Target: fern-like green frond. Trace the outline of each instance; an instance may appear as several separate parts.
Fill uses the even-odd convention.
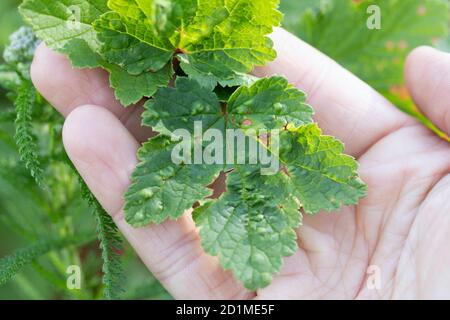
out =
[[[36,182],[40,187],[44,187],[43,171],[40,165],[38,149],[32,127],[32,109],[36,101],[36,90],[30,81],[22,80],[17,93],[17,97],[15,101],[16,117],[15,123],[16,125],[16,132],[15,137],[16,143],[19,149],[19,154],[22,161]]]
[[[103,267],[102,269],[103,273],[104,297],[109,300],[119,300],[123,292],[121,285],[124,278],[123,266],[120,257],[119,252],[123,250],[123,244],[116,225],[111,217],[103,208],[84,182],[80,176],[80,180],[82,196],[89,204],[93,208],[97,223],[97,228],[98,238],[100,242],[100,247],[102,251]]]

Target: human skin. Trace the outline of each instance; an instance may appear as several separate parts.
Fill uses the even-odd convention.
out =
[[[121,231],[149,269],[176,299],[409,299],[450,298],[450,144],[436,136],[417,122],[399,111],[370,87],[327,57],[284,30],[278,28],[272,35],[278,55],[277,61],[254,71],[259,76],[277,74],[286,76],[290,82],[309,94],[308,101],[316,111],[315,119],[326,133],[338,137],[346,144],[346,152],[357,158],[360,164],[359,173],[368,186],[368,195],[357,206],[345,207],[337,212],[304,217],[304,225],[297,231],[299,249],[294,255],[285,259],[282,270],[269,286],[256,292],[248,292],[235,280],[230,272],[223,271],[216,258],[206,255],[201,248],[199,236],[189,212],[176,221],[136,229],[125,223],[123,211],[123,195],[130,183],[130,176],[137,163],[136,154],[139,144],[151,134],[150,129],[140,127],[141,106],[124,108],[115,99],[104,70],[74,70],[67,59],[42,45],[38,48],[31,70],[33,82],[42,95],[66,118],[63,133],[65,147],[75,166],[107,212],[111,214]],[[404,68],[408,88],[419,108],[446,133],[450,135],[450,55],[422,46],[411,53]],[[381,277],[381,286],[375,289],[367,285],[369,266],[375,266]]]

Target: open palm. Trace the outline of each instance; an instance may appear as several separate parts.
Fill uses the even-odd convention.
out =
[[[148,267],[175,298],[184,299],[306,299],[329,298],[345,299],[362,298],[450,298],[450,200],[450,144],[438,138],[422,126],[396,109],[371,88],[325,56],[285,31],[279,29],[272,35],[279,55],[277,61],[254,72],[259,76],[278,74],[284,75],[295,85],[309,94],[309,102],[316,110],[315,119],[327,134],[336,136],[346,143],[346,152],[358,158],[361,178],[369,185],[369,194],[358,206],[345,208],[334,214],[323,213],[304,218],[304,224],[298,231],[299,250],[285,261],[283,269],[270,286],[257,292],[248,292],[219,266],[218,260],[203,253],[196,228],[188,212],[178,220],[136,229],[126,224],[123,214],[123,194],[130,182],[130,175],[137,163],[136,154],[140,142],[145,141],[152,132],[140,126],[140,106],[124,109],[116,100],[108,84],[107,74],[100,70],[74,70],[65,58],[40,45],[32,67],[32,78],[39,91],[67,118],[64,127],[64,143],[70,157],[88,185]],[[442,129],[450,135],[450,56],[428,48],[414,50],[407,63],[406,74],[409,89],[419,107]],[[367,283],[375,274],[380,281],[374,286]]]

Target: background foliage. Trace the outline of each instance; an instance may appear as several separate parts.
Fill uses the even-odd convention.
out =
[[[1,81],[7,74],[0,70],[0,299],[88,299],[115,298],[120,294],[122,298],[157,299],[170,297],[149,273],[126,243],[122,246],[113,225],[73,171],[61,147],[62,118],[36,93],[35,109],[25,109],[22,118],[18,118],[13,103],[20,91],[20,86]],[[402,74],[404,61],[409,51],[415,47],[424,44],[435,45],[445,50],[450,50],[448,31],[449,13],[447,0],[385,0],[381,1],[365,0],[361,1],[343,0],[282,0],[282,9],[285,14],[284,27],[326,53],[373,86],[400,108],[416,117],[438,134],[447,139],[438,129],[416,109],[404,86]],[[0,53],[4,49],[10,34],[23,24],[16,9],[21,1],[15,0],[1,0],[0,5]],[[25,137],[23,132],[31,134],[22,143],[35,143],[44,189],[40,188],[20,157],[20,139]],[[376,33],[365,28],[366,9],[369,4],[381,4],[383,15],[383,29]],[[69,265],[80,265],[83,271],[82,290],[68,290],[66,286],[66,270]],[[33,118],[33,127],[27,127],[27,111]],[[121,268],[126,277],[124,281]]]
[[[170,297],[142,264],[126,244],[123,248],[110,220],[73,171],[62,148],[61,139],[62,118],[37,94],[21,95],[22,90],[29,93],[28,82],[23,80],[24,87],[9,83],[7,78],[15,72],[0,70],[0,83],[4,87],[0,92],[0,258],[0,299],[87,299],[112,298],[165,299]],[[9,35],[22,24],[17,8],[21,1],[1,0],[0,5],[0,53],[7,44]],[[20,161],[20,146],[30,147],[30,143],[36,144],[37,158],[43,171],[33,177],[26,168],[27,161]],[[71,265],[79,265],[82,270],[82,290],[68,290],[66,285],[67,269]],[[27,100],[36,98],[33,109],[27,108]],[[121,269],[131,276],[124,279]],[[45,188],[40,188],[35,180],[41,181]],[[30,159],[30,155],[22,153],[22,158]],[[32,115],[33,125],[27,118]],[[13,100],[19,108],[14,109]],[[102,268],[105,275],[102,281]]]
[[[345,0],[283,0],[282,9],[286,15],[284,23],[284,27],[304,40],[328,55],[375,88],[399,108],[416,118],[444,139],[450,141],[448,137],[419,111],[414,104],[405,86],[403,75],[405,59],[411,50],[422,45],[431,45],[447,51],[450,49],[448,40],[449,26],[449,0],[361,0],[357,1]],[[381,30],[370,30],[367,26],[367,18],[374,12],[366,10],[373,5],[379,6],[381,15]]]

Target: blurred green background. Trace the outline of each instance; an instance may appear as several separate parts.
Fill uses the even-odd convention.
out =
[[[20,1],[14,0],[2,0],[0,3],[0,47],[3,51],[4,44],[8,41],[7,40],[10,34],[14,31],[21,25],[21,21],[20,16],[17,11],[17,7]]]
[[[10,34],[18,28],[21,24],[20,16],[17,11],[17,6],[20,1],[10,0],[2,0],[0,3],[0,52],[3,52],[6,43]],[[28,204],[22,207],[19,203],[22,203],[21,199],[21,195],[13,194],[9,193],[12,186],[3,179],[0,179],[0,212],[10,210],[16,210],[18,211],[29,210],[32,205]],[[2,223],[0,223],[0,257],[24,245],[24,241]],[[9,156],[13,158],[14,150],[14,143],[11,137],[12,133],[12,126],[5,126],[3,123],[0,127],[0,153],[2,159]],[[21,296],[20,291],[17,290],[16,286],[10,284],[0,288],[0,298],[17,297]],[[0,87],[0,112],[11,106],[11,102],[6,99],[4,89]],[[0,63],[3,60],[2,55],[0,55]],[[5,214],[0,213],[0,218]],[[18,198],[13,200],[14,196]]]

